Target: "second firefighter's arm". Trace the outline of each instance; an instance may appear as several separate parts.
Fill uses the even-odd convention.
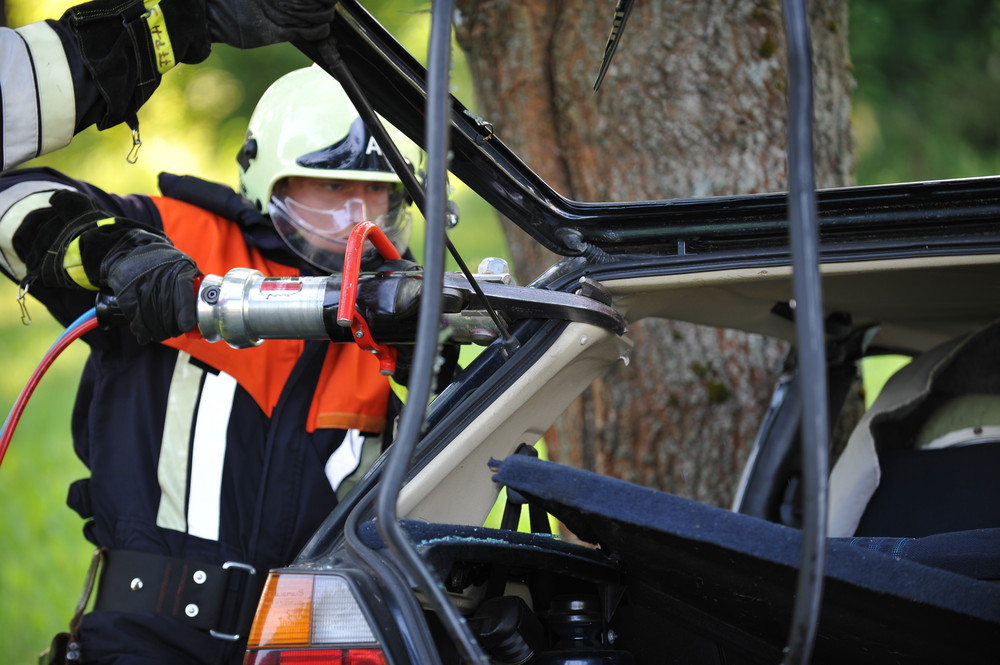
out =
[[[195,280],[199,273],[194,261],[174,246],[159,228],[135,219],[149,216],[148,197],[114,197],[46,170],[13,171],[0,178],[0,269],[32,293],[40,294],[51,310],[54,304],[93,302],[94,292],[103,288],[113,292],[135,338],[141,343],[161,341],[192,329],[195,325]]]
[[[320,39],[328,34],[335,0],[97,0],[72,7],[59,19],[36,22],[16,29],[0,28],[0,150],[3,172],[39,155],[65,147],[76,133],[94,124],[102,130],[124,122],[134,129],[138,127],[137,112],[157,88],[164,73],[179,63],[199,63],[209,55],[213,42],[248,48],[297,39]]]

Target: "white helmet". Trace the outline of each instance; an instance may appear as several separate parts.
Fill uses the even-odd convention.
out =
[[[369,220],[378,224],[401,253],[408,245],[412,217],[408,209],[409,201],[400,181],[339,83],[316,65],[288,73],[272,84],[260,99],[251,117],[246,141],[237,158],[240,168],[240,190],[260,211],[269,214],[277,232],[292,250],[314,267],[331,272],[342,270],[346,239],[355,224],[366,219],[367,210],[354,198],[343,207],[318,209],[291,197],[285,190],[290,178],[312,178],[387,184],[389,188],[388,210]],[[386,124],[387,130],[413,166],[415,146],[397,130]]]

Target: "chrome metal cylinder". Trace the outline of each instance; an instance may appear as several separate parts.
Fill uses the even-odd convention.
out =
[[[329,339],[323,315],[330,277],[265,277],[260,271],[236,267],[223,277],[216,275],[206,275],[199,288],[197,308],[199,330],[205,339],[211,342],[223,340],[234,348],[246,348],[258,345],[265,339]]]

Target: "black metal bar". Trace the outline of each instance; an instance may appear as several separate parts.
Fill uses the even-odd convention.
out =
[[[452,0],[435,0],[432,5],[428,63],[429,72],[426,119],[427,154],[425,270],[416,340],[414,346],[414,363],[408,388],[408,397],[402,413],[397,438],[390,450],[377,498],[378,530],[399,566],[415,580],[433,606],[460,654],[467,663],[485,665],[489,662],[467,624],[449,598],[442,583],[428,567],[398,520],[397,501],[421,433],[431,392],[435,364],[438,356],[438,327],[443,304],[443,287],[448,149],[447,106],[450,63]]]
[[[804,0],[783,0],[782,10],[788,53],[788,143],[790,244],[792,250],[794,310],[802,408],[801,434],[803,523],[801,552],[792,617],[783,663],[807,665],[811,661],[823,596],[826,553],[829,426],[825,346],[821,280],[819,266],[819,236],[812,147],[813,118],[811,56],[808,19]]]

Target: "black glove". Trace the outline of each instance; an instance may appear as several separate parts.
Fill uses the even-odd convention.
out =
[[[163,0],[147,9],[142,0],[94,0],[69,8],[59,21],[75,35],[81,58],[103,103],[78,114],[76,132],[94,123],[102,130],[125,122],[134,130],[138,128],[137,112],[158,87],[163,73],[179,63],[196,64],[209,56],[212,42],[220,42],[242,48],[252,48],[285,41],[311,41],[327,37],[335,14],[335,0]]]
[[[158,86],[163,72],[179,63],[199,63],[209,55],[211,47],[209,39],[205,5],[206,0],[162,0],[153,12],[148,11],[141,0],[94,0],[68,9],[60,20],[76,37],[81,57],[103,102],[103,106],[94,114],[88,113],[78,118],[77,132],[94,122],[102,130],[126,121],[134,130],[137,126],[136,113]]]
[[[108,285],[116,295],[119,306],[129,322],[130,330],[140,343],[165,340],[194,329],[197,323],[196,309],[195,278],[200,274],[193,260],[175,247],[165,238],[146,231],[135,230],[129,232],[116,252],[111,253],[102,261],[100,270]]]
[[[407,259],[382,260],[373,277],[360,280],[357,299],[357,308],[366,321],[373,336],[377,339],[384,336],[387,331],[392,331],[394,339],[407,338],[411,340],[415,334],[423,283],[421,266]],[[446,342],[440,348],[434,370],[436,379],[431,389],[438,394],[455,379],[458,368],[460,345]],[[413,345],[409,343],[392,344],[397,350],[396,367],[392,378],[404,387],[409,381],[413,363]]]
[[[24,258],[29,279],[37,279],[43,286],[88,289],[111,288],[132,332],[140,343],[163,340],[193,329],[197,323],[196,312],[195,279],[199,273],[194,261],[178,249],[158,230],[124,218],[111,219],[107,213],[100,211],[88,196],[72,190],[60,190],[51,196],[50,207],[30,213],[14,237],[14,246]]]
[[[413,329],[419,308],[422,289],[422,269],[415,263],[402,259],[383,262],[374,275],[365,274],[359,281],[357,295],[356,309],[363,317],[377,340],[385,330],[406,330]],[[395,273],[405,273],[390,278]]]
[[[224,43],[241,48],[252,48],[282,42],[313,41],[325,38],[329,35],[330,26],[335,14],[335,0],[205,0],[207,8],[208,26],[211,41]]]

